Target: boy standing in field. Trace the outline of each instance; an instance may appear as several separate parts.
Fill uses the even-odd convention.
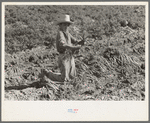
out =
[[[60,70],[61,73],[54,73],[47,70],[46,69],[42,69],[42,73],[47,76],[47,77],[53,81],[57,81],[61,82],[68,81],[71,79],[73,79],[76,75],[75,63],[73,55],[75,51],[80,49],[81,47],[81,45],[72,45],[75,44],[84,44],[84,41],[77,41],[68,31],[69,24],[70,25],[74,23],[71,21],[70,20],[70,16],[68,15],[62,15],[58,17],[58,22],[57,20],[56,25],[59,25],[59,29],[56,40],[56,46],[57,50],[59,53],[59,58],[58,63]]]

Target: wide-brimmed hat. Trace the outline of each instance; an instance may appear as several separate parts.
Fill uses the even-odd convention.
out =
[[[54,23],[57,25],[61,23],[66,23],[73,24],[72,20],[71,22],[70,20],[70,16],[68,15],[60,15],[57,17],[57,21]]]

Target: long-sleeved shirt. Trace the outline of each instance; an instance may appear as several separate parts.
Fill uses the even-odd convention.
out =
[[[77,43],[78,41],[68,32],[58,31],[56,41],[56,47],[58,52],[60,53],[64,53],[66,49],[64,46],[66,45],[73,46],[73,44]]]

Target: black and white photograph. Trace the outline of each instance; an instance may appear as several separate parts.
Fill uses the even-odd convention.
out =
[[[4,102],[30,102],[35,103],[39,101],[46,102],[68,102],[72,101],[83,102],[113,102],[146,102],[148,84],[146,84],[146,67],[147,65],[146,60],[148,51],[146,51],[146,43],[148,46],[148,41],[146,37],[148,26],[146,26],[147,17],[146,13],[147,7],[146,9],[147,2],[140,4],[117,4],[94,4],[90,3],[85,5],[84,2],[81,4],[40,4],[9,4],[5,3],[3,11],[4,15],[4,32],[2,32],[4,35],[3,41],[4,45],[4,53],[3,75],[4,79],[3,86],[3,98]],[[81,109],[77,108],[66,108],[67,112],[77,113]]]

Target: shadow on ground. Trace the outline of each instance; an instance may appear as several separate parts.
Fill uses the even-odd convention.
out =
[[[12,89],[16,90],[20,90],[25,89],[31,87],[40,88],[44,86],[46,84],[39,82],[41,81],[38,81],[34,82],[30,84],[17,86],[13,86],[5,87],[5,90],[14,90]]]

